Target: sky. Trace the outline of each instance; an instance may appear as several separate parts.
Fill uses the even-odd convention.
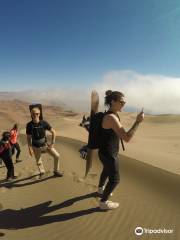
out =
[[[0,0],[0,82],[1,86],[0,91],[24,91],[35,90],[51,98],[55,97],[60,100],[63,95],[63,101],[70,100],[84,102],[92,88],[97,89],[102,97],[105,90],[109,89],[123,91],[128,101],[128,106],[138,108],[142,106],[149,112],[158,113],[180,113],[180,2],[175,0],[104,0],[7,0]]]

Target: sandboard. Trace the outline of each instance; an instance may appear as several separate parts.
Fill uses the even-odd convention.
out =
[[[99,104],[99,96],[98,94],[94,89],[91,93],[91,103],[90,114],[90,118],[96,113],[98,112]],[[93,151],[96,151],[92,149],[90,149],[88,148],[86,161],[86,165],[85,176],[86,177],[89,171],[92,166]]]

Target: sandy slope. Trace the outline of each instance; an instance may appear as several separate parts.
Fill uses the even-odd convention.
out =
[[[48,156],[44,156],[44,161],[47,171],[46,178],[39,180],[35,160],[30,158],[27,152],[25,137],[21,136],[22,156],[23,162],[15,165],[16,172],[19,176],[18,180],[11,184],[7,184],[2,181],[7,170],[0,166],[0,238],[8,240],[32,240],[36,239],[51,240],[85,240],[98,239],[102,240],[111,239],[123,240],[144,239],[167,239],[180,240],[180,235],[179,227],[180,211],[179,205],[180,199],[179,187],[180,183],[180,165],[179,161],[180,153],[179,141],[180,137],[180,116],[167,115],[163,116],[146,116],[145,122],[141,125],[132,141],[126,145],[126,151],[121,153],[121,182],[112,199],[120,202],[120,207],[117,211],[101,212],[98,207],[99,200],[95,194],[101,167],[100,163],[96,160],[87,179],[83,179],[86,162],[79,157],[78,149],[87,141],[87,132],[82,128],[78,126],[82,115],[69,112],[57,107],[45,107],[44,114],[46,120],[50,122],[56,130],[58,135],[56,146],[61,155],[61,167],[65,174],[63,178],[52,178],[53,162]],[[25,133],[25,124],[29,120],[28,103],[16,102],[7,102],[1,105],[0,119],[1,131],[10,129],[14,122],[20,122],[21,133]],[[145,235],[140,238],[135,236],[134,230],[137,225],[146,228],[161,228],[174,229],[174,233],[170,235]],[[121,121],[127,130],[131,126],[135,118],[135,114],[129,113],[121,113]]]
[[[146,163],[180,175],[180,165],[179,161],[180,157],[180,145],[179,141],[180,137],[180,116],[168,115],[170,116],[146,116],[145,120],[140,126],[132,140],[128,143],[125,143],[126,152],[120,152],[127,157],[134,158],[138,160]],[[75,139],[83,141],[87,141],[87,132],[77,125],[80,121],[80,117],[75,118],[68,118],[68,120],[63,123],[64,119],[55,124],[57,130],[57,134],[61,136],[69,137]],[[129,113],[121,113],[121,120],[124,127],[128,130],[132,125],[135,119],[135,114]]]
[[[129,158],[125,157],[121,157],[121,183],[115,192],[112,199],[120,202],[120,208],[115,211],[103,212],[98,209],[98,199],[95,193],[101,166],[97,160],[94,161],[93,167],[87,179],[83,181],[85,162],[79,156],[78,149],[84,143],[71,139],[58,137],[56,146],[61,155],[61,168],[64,172],[64,178],[52,178],[53,162],[49,157],[44,156],[44,162],[48,172],[46,177],[40,180],[36,175],[37,169],[34,160],[29,157],[26,152],[27,148],[23,137],[21,137],[22,155],[23,162],[15,165],[16,171],[20,178],[11,184],[0,183],[1,202],[0,223],[0,231],[6,235],[0,239],[24,240],[43,239],[82,240],[103,239],[139,239],[135,236],[134,231],[135,227],[139,226],[147,228],[161,228],[174,229],[174,234],[170,235],[160,235],[156,236],[144,235],[141,239],[171,239],[175,240],[180,238],[180,232],[178,228],[180,215],[179,203],[180,199],[179,187],[180,183],[180,177],[178,176]],[[3,177],[5,173],[5,168],[0,168],[0,176]]]

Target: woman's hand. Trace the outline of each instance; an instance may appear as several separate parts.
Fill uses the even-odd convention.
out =
[[[144,119],[144,112],[142,108],[142,111],[138,114],[136,118],[136,122],[141,123]]]

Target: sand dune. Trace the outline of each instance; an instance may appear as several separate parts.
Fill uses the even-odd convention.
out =
[[[2,239],[24,240],[39,239],[49,240],[50,239],[75,240],[108,239],[139,239],[134,233],[135,227],[139,226],[147,228],[161,228],[174,229],[174,234],[158,235],[143,235],[140,239],[180,239],[180,232],[178,228],[179,224],[180,214],[179,204],[180,200],[180,191],[179,193],[180,180],[179,176],[130,158],[121,156],[121,182],[116,190],[112,199],[119,201],[120,205],[119,209],[115,211],[104,212],[99,210],[98,205],[99,200],[95,193],[97,186],[101,165],[97,159],[94,159],[93,167],[90,172],[86,180],[83,179],[85,167],[85,161],[79,157],[78,149],[83,145],[83,142],[65,137],[58,137],[56,147],[61,155],[61,168],[64,172],[64,178],[52,178],[53,164],[52,160],[44,154],[44,163],[47,170],[46,178],[40,179],[37,175],[37,170],[34,159],[31,159],[27,153],[27,148],[24,136],[21,136],[22,156],[23,162],[15,165],[16,172],[19,176],[18,180],[8,184],[1,181],[0,186],[1,199],[0,202],[0,232],[5,235]],[[0,172],[1,180],[5,175],[5,168],[1,167]]]
[[[74,113],[59,107],[44,106],[44,117],[55,128],[58,135],[56,145],[61,157],[61,168],[64,172],[64,178],[52,178],[53,164],[52,159],[45,155],[44,162],[47,172],[44,178],[40,180],[34,159],[29,156],[24,135],[26,123],[30,120],[28,103],[17,100],[13,101],[1,101],[0,120],[1,131],[10,129],[15,122],[20,122],[20,141],[22,149],[22,162],[14,165],[19,178],[11,183],[4,182],[6,171],[5,166],[0,166],[0,239],[25,240],[41,239],[46,240],[81,240],[88,239],[109,240],[113,239],[122,240],[145,239],[180,240],[179,226],[180,210],[179,206],[180,198],[179,188],[180,184],[180,147],[179,143],[180,135],[180,115],[165,115],[155,116],[147,115],[131,142],[125,145],[127,151],[121,152],[121,182],[116,190],[112,199],[120,203],[120,207],[116,211],[102,212],[98,207],[99,199],[96,192],[101,165],[95,154],[93,166],[87,178],[84,180],[85,161],[79,157],[78,149],[87,141],[87,132],[79,126],[83,114]],[[134,234],[134,230],[137,226],[154,229],[174,229],[174,234],[148,234],[138,237]],[[136,114],[123,112],[121,118],[124,128],[129,129],[135,118]]]

